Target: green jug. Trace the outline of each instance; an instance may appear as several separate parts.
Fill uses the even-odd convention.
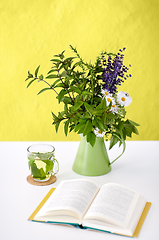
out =
[[[111,168],[111,164],[115,162],[123,153],[125,150],[125,143],[124,145],[122,154],[115,159],[115,160],[110,163],[106,148],[105,143],[103,138],[97,137],[96,140],[95,145],[92,147],[86,140],[86,135],[84,138],[82,134],[81,137],[81,139],[76,156],[72,167],[73,171],[81,175],[90,176],[98,176],[106,174],[110,172]]]

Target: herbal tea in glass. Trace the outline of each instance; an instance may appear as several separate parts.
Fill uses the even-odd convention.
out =
[[[55,157],[54,153],[55,149],[53,146],[46,144],[35,144],[27,148],[28,162],[29,168],[32,176],[34,180],[39,181],[46,181],[52,176],[50,175],[55,175],[58,171],[59,170],[59,166],[58,162],[55,158]],[[54,168],[58,169],[54,172]]]

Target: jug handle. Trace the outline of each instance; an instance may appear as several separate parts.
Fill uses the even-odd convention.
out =
[[[122,143],[123,147],[123,150],[121,154],[116,158],[115,157],[115,161],[114,159],[110,164],[110,165],[114,163],[117,159],[121,157],[125,151],[126,145],[124,139],[119,137],[120,136],[116,135],[117,139],[118,137],[119,139]]]

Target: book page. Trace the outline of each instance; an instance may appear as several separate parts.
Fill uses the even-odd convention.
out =
[[[89,219],[94,218],[99,220],[103,220],[114,224],[120,226],[125,227],[127,226],[132,215],[134,209],[136,205],[138,199],[140,195],[137,193],[123,186],[116,184],[105,184],[101,189],[85,216],[85,219]]]
[[[82,219],[90,204],[93,200],[98,191],[98,187],[95,184],[88,180],[69,180],[67,181],[62,181],[40,211],[37,215],[39,218],[39,216],[48,215],[71,215],[78,218],[78,219]]]

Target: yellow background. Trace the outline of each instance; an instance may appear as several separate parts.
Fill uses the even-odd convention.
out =
[[[132,140],[159,140],[158,122],[159,120],[159,99],[158,95],[159,83],[159,4],[159,0],[69,0],[1,0],[0,3],[0,141],[53,141],[57,140],[64,141],[79,140],[79,138],[74,132],[65,137],[62,125],[57,135],[52,124],[52,118],[51,111],[57,112],[60,107],[57,103],[54,92],[49,91],[37,96],[38,91],[44,86],[34,83],[30,88],[26,89],[26,80],[28,70],[34,72],[37,66],[41,64],[41,71],[38,73],[47,73],[51,66],[50,60],[52,56],[66,50],[67,57],[72,53],[69,47],[70,44],[77,48],[82,57],[87,61],[94,61],[96,57],[101,51],[106,49],[109,52],[117,52],[119,48],[126,47],[125,58],[125,64],[132,64],[131,73],[133,77],[123,84],[120,90],[127,91],[133,99],[131,105],[126,108],[127,112],[127,117],[137,122],[141,125],[139,128],[140,136],[133,135]]]

